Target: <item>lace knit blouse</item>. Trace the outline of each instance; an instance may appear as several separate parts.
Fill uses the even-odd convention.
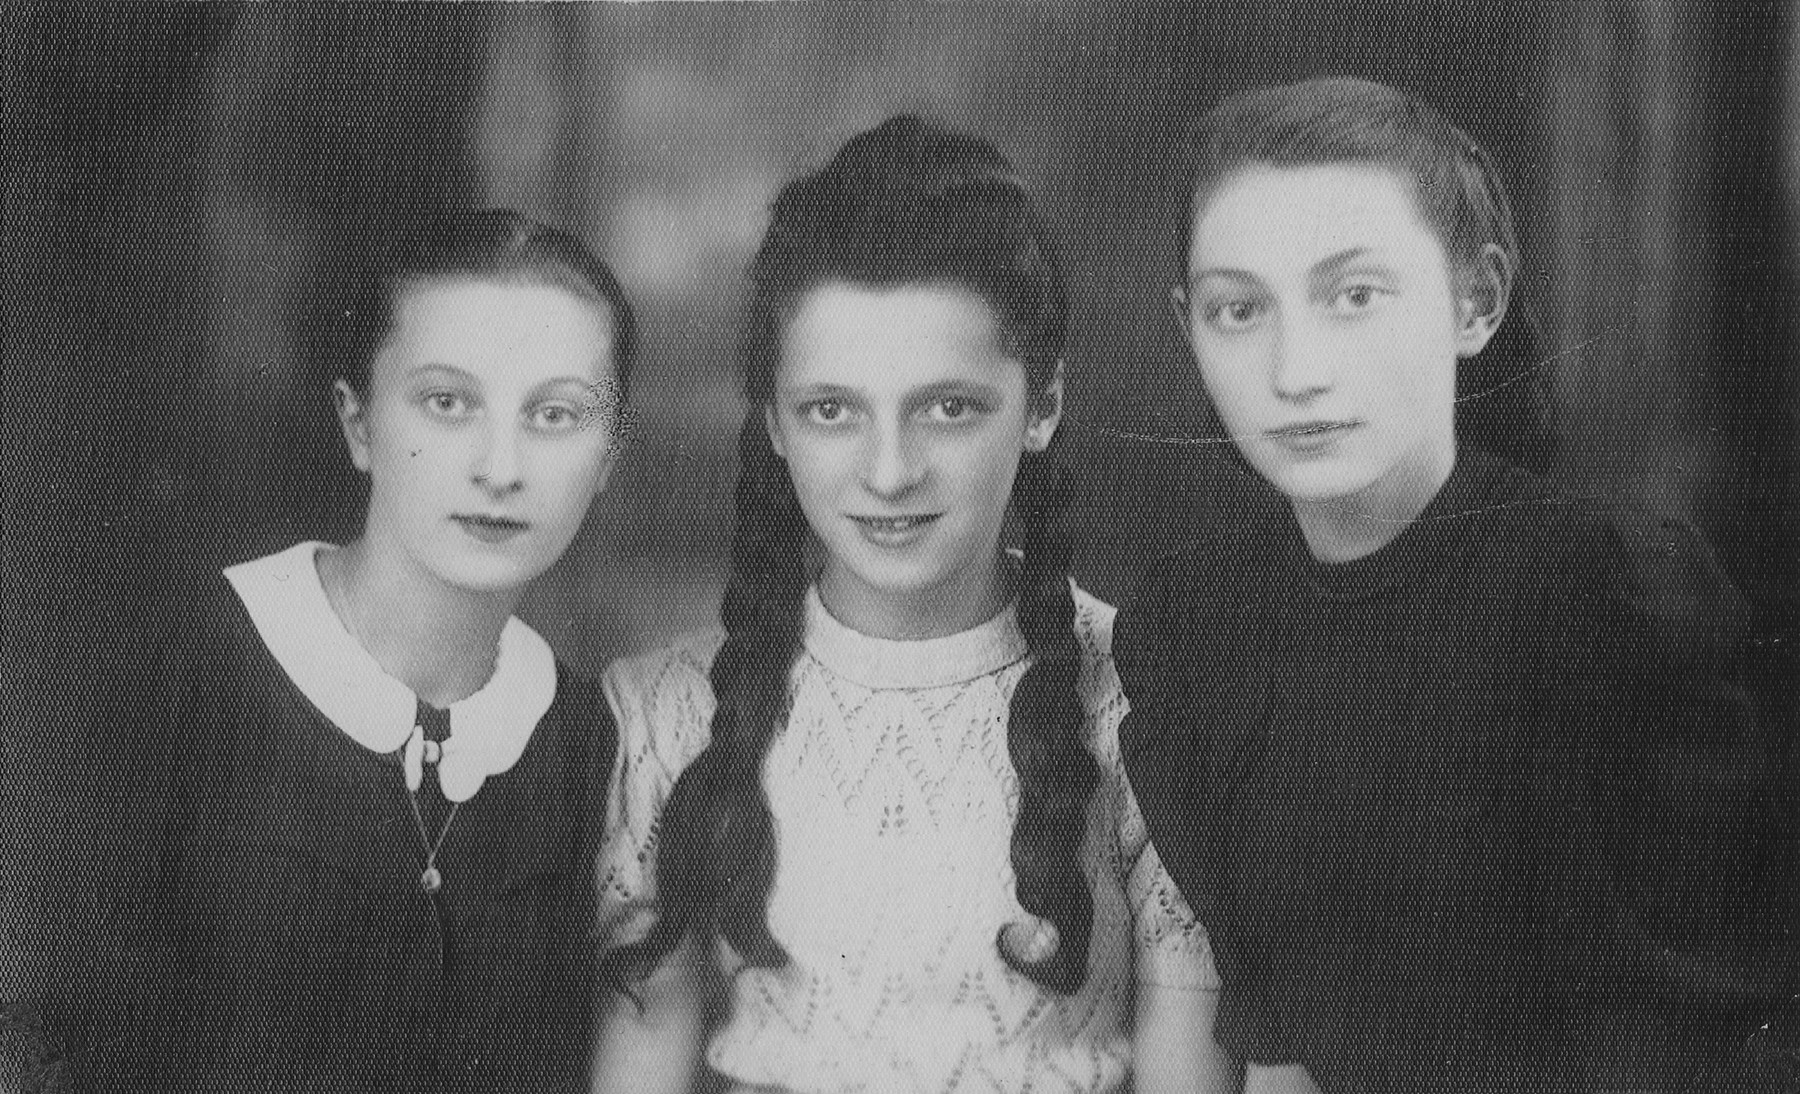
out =
[[[995,945],[1000,929],[1025,915],[1016,898],[1009,848],[1018,791],[1007,745],[1008,701],[1030,660],[1012,608],[965,633],[922,641],[891,641],[860,635],[830,617],[813,591],[807,600],[805,650],[793,671],[791,720],[771,746],[764,777],[778,836],[778,868],[768,907],[770,930],[792,958],[785,969],[730,968],[730,1009],[707,1047],[707,1064],[740,1088],[802,1092],[1097,1092],[1123,1089],[1129,1068],[1131,1007],[1136,981],[1209,991],[1218,987],[1207,940],[1150,847],[1121,765],[1116,732],[1126,706],[1109,653],[1113,609],[1076,589],[1076,628],[1084,657],[1080,686],[1090,747],[1101,768],[1085,847],[1095,909],[1088,975],[1077,995],[1060,996],[1007,967]],[[612,666],[604,682],[620,726],[620,749],[600,866],[603,937],[608,946],[641,938],[654,915],[657,820],[676,776],[705,747],[713,702],[706,671],[722,640],[717,634]]]

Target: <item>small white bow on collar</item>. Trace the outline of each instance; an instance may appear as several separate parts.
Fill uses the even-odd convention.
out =
[[[343,626],[329,603],[316,571],[315,556],[332,545],[309,541],[275,554],[224,570],[269,651],[302,693],[341,731],[368,750],[385,755],[407,748],[402,760],[412,761],[409,739],[419,735],[418,751],[423,754],[422,734],[415,734],[416,695],[386,672]],[[539,720],[554,700],[556,684],[555,656],[543,638],[517,618],[509,618],[502,632],[493,675],[480,690],[450,707],[451,735],[443,741],[437,768],[445,798],[458,803],[473,797],[488,777],[507,772],[522,754]],[[409,787],[416,788],[416,761],[406,763]]]

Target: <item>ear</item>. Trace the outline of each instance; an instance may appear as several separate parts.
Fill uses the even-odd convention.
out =
[[[765,428],[772,447],[776,454],[785,460],[787,456],[784,439],[777,419],[775,407],[771,404],[764,407],[764,416]]]
[[[1049,384],[1036,395],[1033,417],[1026,430],[1022,446],[1026,452],[1043,452],[1050,444],[1060,423],[1063,411],[1064,373],[1063,363],[1059,361]]]
[[[336,413],[354,466],[361,472],[368,473],[371,465],[371,446],[366,409],[361,399],[345,380],[339,379],[333,383],[333,393]]]
[[[1458,358],[1471,358],[1483,350],[1501,325],[1509,306],[1514,273],[1511,264],[1499,246],[1490,243],[1484,246],[1473,269],[1466,272],[1458,286],[1456,347]]]

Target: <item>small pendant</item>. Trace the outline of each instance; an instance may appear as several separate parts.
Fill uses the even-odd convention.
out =
[[[425,869],[420,878],[420,882],[423,892],[429,895],[434,895],[441,890],[443,883],[442,875],[434,865]]]

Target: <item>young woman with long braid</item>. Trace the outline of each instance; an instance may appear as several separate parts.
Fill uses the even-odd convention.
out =
[[[850,141],[824,169],[785,188],[751,268],[737,515],[723,633],[612,667],[606,685],[622,731],[602,874],[607,963],[622,992],[598,1048],[600,1090],[688,1089],[703,1065],[732,1091],[1027,1091],[1196,1090],[1234,1081],[1206,1039],[1214,988],[1208,944],[1149,850],[1118,759],[1116,728],[1125,710],[1109,654],[1111,609],[1073,586],[1068,577],[1070,477],[1057,455],[1067,303],[1048,234],[1011,167],[989,144],[902,116]],[[699,995],[711,975],[726,991],[709,1031]],[[1001,547],[1009,504],[1023,535],[1018,555]]]

